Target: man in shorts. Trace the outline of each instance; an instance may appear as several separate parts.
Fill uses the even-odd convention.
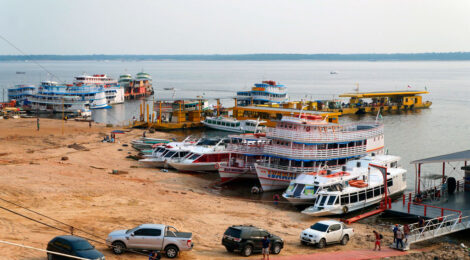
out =
[[[269,260],[269,255],[270,241],[267,236],[264,236],[263,240],[262,241],[262,248],[263,260],[265,259]],[[266,257],[267,255],[267,259]]]
[[[374,251],[377,250],[377,246],[378,246],[378,250],[381,251],[381,236],[378,232],[374,230],[373,232],[375,235],[376,241],[375,239],[375,244]]]

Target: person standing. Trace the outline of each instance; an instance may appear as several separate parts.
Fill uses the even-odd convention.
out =
[[[377,250],[377,246],[378,248],[378,250],[381,251],[381,243],[382,235],[378,233],[378,232],[374,230],[373,232],[375,236],[376,240],[375,239],[375,244],[374,251]]]
[[[269,260],[269,255],[270,241],[267,236],[264,236],[263,240],[262,241],[262,248],[263,260],[265,259]]]
[[[40,120],[38,116],[37,118],[37,131],[41,130],[40,129]]]
[[[393,229],[393,235],[394,233],[393,239],[393,243],[396,243],[396,240],[398,228],[398,224],[395,224],[395,227]]]
[[[91,120],[89,120],[89,128],[91,128],[92,124]]]
[[[402,250],[404,246],[403,245],[403,233],[399,228],[396,233],[396,247],[397,249],[401,248],[399,246],[400,243]]]
[[[410,228],[408,224],[405,224],[404,227],[404,232],[405,244],[409,243],[408,242],[408,237],[410,233]]]

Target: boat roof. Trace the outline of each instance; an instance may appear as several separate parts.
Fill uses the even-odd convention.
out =
[[[279,108],[275,107],[259,106],[238,106],[235,108],[240,109],[242,109],[247,111],[260,112],[278,112],[285,115],[295,114],[299,114],[301,112],[302,114],[311,115],[339,115],[342,113],[332,112],[314,111],[308,110],[304,110],[300,111],[300,109]]]
[[[346,97],[365,98],[382,97],[403,96],[412,96],[422,94],[426,94],[430,93],[428,91],[410,90],[400,90],[398,91],[387,91],[367,92],[347,93],[345,93],[338,96],[341,97]]]
[[[241,139],[251,141],[269,141],[272,139],[269,139],[263,136],[257,136],[253,134],[241,134],[237,135],[229,135],[228,137],[232,139]]]
[[[421,159],[410,162],[410,164],[416,164],[437,163],[447,162],[466,161],[470,161],[470,150],[467,150],[463,151],[452,153]]]

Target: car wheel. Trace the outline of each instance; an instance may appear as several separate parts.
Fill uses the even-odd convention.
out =
[[[233,252],[234,250],[234,249],[228,246],[225,246],[227,251],[229,252]]]
[[[281,246],[280,243],[274,243],[272,247],[272,253],[275,254],[279,254],[281,250]]]
[[[343,237],[341,241],[341,244],[344,245],[346,245],[347,244],[349,240],[349,236],[347,235],[343,236]]]
[[[112,249],[113,253],[118,255],[124,253],[124,252],[126,249],[126,247],[124,243],[119,241],[112,243]]]
[[[178,251],[179,251],[177,247],[172,245],[165,247],[166,256],[169,258],[174,258],[178,256]]]
[[[246,257],[250,256],[252,254],[253,250],[253,246],[251,245],[245,245],[245,246],[242,251],[242,255]]]
[[[324,248],[326,245],[326,240],[323,238],[318,242],[317,247],[320,248]]]
[[[52,254],[48,253],[47,254],[47,259],[49,260],[53,260],[54,259]]]
[[[307,242],[303,241],[301,241],[301,245],[307,246],[309,244]]]

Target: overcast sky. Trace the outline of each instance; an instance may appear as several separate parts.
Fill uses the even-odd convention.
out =
[[[470,0],[321,0],[135,0],[0,0],[0,34],[28,54],[228,54],[251,53],[371,53],[438,52],[470,51]],[[0,39],[0,54],[18,54],[18,52]]]

